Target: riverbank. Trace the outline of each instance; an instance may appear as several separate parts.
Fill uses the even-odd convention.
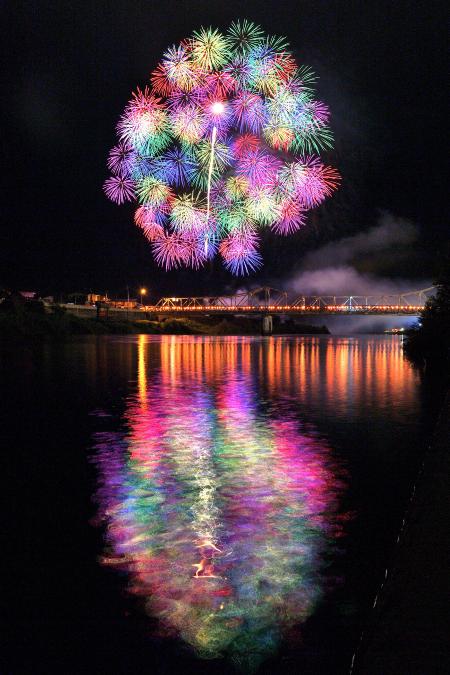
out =
[[[233,317],[208,317],[200,319],[180,318],[168,318],[161,321],[140,320],[136,321],[121,321],[113,319],[99,319],[81,318],[62,310],[50,314],[39,312],[0,312],[0,338],[27,340],[48,337],[55,339],[65,339],[75,335],[141,334],[235,335],[261,335],[261,320],[257,318]],[[275,316],[273,334],[329,334],[328,329],[324,326],[314,326],[306,324],[297,324],[292,321],[282,322]]]
[[[371,625],[367,631],[356,659],[354,674],[362,675],[436,675],[450,672],[450,657],[448,647],[448,565],[450,506],[450,494],[448,484],[450,469],[449,439],[450,435],[450,392],[446,398],[435,432],[431,446],[424,460],[423,466],[400,537],[391,572],[379,597]]]

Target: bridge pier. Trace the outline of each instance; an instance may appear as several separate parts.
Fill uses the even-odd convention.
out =
[[[262,335],[272,335],[273,331],[273,319],[271,315],[263,315],[262,320]]]

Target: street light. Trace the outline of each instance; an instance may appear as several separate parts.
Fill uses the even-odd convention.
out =
[[[141,290],[140,291],[141,305],[143,305],[143,296],[147,294],[147,289],[143,287],[139,289]]]

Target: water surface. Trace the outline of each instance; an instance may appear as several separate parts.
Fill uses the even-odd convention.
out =
[[[405,359],[397,336],[241,338],[237,337],[129,336],[85,338],[71,344],[24,347],[2,364],[13,394],[9,406],[33,404],[33,413],[18,433],[35,495],[39,478],[41,491],[37,499],[39,535],[28,530],[28,545],[35,553],[38,582],[48,593],[45,600],[34,586],[35,608],[46,617],[47,628],[33,624],[33,608],[25,643],[42,634],[35,647],[40,662],[71,672],[96,672],[103,667],[118,672],[222,673],[235,671],[270,673],[345,673],[374,593],[388,560],[421,452],[428,418],[421,402],[418,377]],[[36,515],[28,514],[30,528]]]

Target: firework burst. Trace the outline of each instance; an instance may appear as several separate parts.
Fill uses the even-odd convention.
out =
[[[153,241],[152,246],[154,257],[158,264],[168,270],[172,268],[176,268],[187,263],[188,257],[188,248],[186,245],[186,241],[180,233],[174,232],[170,233],[165,232]]]
[[[119,142],[118,145],[111,149],[108,157],[107,166],[114,174],[124,177],[128,177],[132,174],[134,163],[135,165],[136,154],[131,146],[123,142]]]
[[[224,261],[225,266],[234,274],[243,275],[255,270],[262,264],[262,259],[258,251],[258,240],[257,235],[254,230],[249,228],[245,231],[240,231],[232,233],[226,238],[222,242],[219,247],[220,253]]]
[[[132,201],[135,197],[135,184],[133,180],[119,175],[120,176],[113,176],[106,180],[104,184],[104,191],[108,198],[120,205],[126,201]]]
[[[207,29],[202,28],[198,31],[194,31],[192,43],[192,64],[201,71],[207,71],[218,70],[228,61],[229,57],[230,42],[227,37],[223,35],[216,29],[211,28]]]
[[[137,199],[139,205],[135,214],[135,223],[150,242],[156,262],[167,269],[188,265],[197,268],[219,252],[226,267],[234,274],[246,274],[260,266],[259,231],[267,227],[275,234],[285,236],[296,232],[306,224],[307,211],[318,206],[338,188],[340,177],[336,169],[325,165],[318,155],[332,147],[332,134],[328,124],[330,115],[327,106],[314,98],[315,76],[308,67],[297,64],[284,38],[265,36],[261,28],[250,21],[234,21],[226,33],[212,28],[202,28],[181,43],[168,48],[150,76],[151,85],[135,91],[117,125],[119,141],[109,154],[107,164],[113,175],[104,182],[104,191],[108,197],[119,204]]]
[[[174,230],[181,232],[196,232],[201,233],[204,229],[206,216],[206,212],[194,194],[182,194],[173,200],[172,208],[170,216],[170,220]]]

